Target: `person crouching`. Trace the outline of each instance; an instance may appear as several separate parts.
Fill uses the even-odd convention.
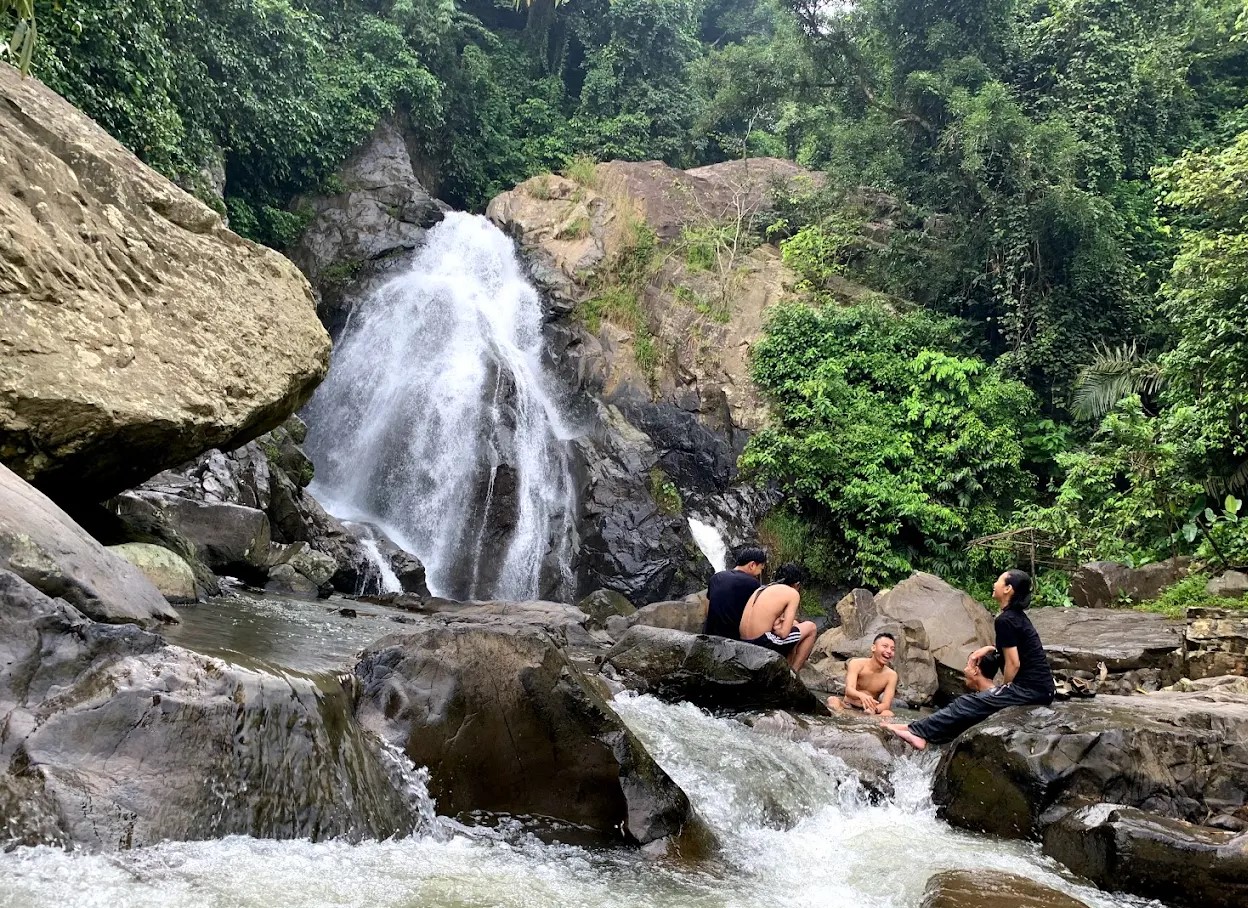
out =
[[[805,569],[795,563],[787,563],[777,568],[773,582],[757,590],[748,601],[739,625],[740,639],[745,642],[770,649],[784,656],[793,670],[798,671],[806,662],[815,643],[816,627],[812,621],[797,622],[796,617],[800,601],[800,588],[806,577]]]

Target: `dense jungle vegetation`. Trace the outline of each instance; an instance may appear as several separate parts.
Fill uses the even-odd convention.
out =
[[[224,168],[224,206],[236,230],[282,249],[299,233],[298,194],[332,187],[334,170],[385,113],[397,111],[430,169],[432,187],[451,204],[474,209],[523,178],[583,159],[662,159],[681,168],[748,155],[786,156],[829,176],[820,192],[785,200],[753,241],[776,243],[802,280],[805,298],[776,312],[754,356],[755,378],[775,403],[775,426],[753,439],[741,463],[750,475],[780,484],[787,502],[765,527],[770,538],[832,582],[888,583],[916,567],[982,580],[989,556],[966,545],[974,536],[1032,527],[1060,559],[1111,558],[1139,562],[1183,552],[1218,566],[1248,562],[1248,318],[1248,17],[1244,0],[333,0],[32,0],[40,34],[29,66],[152,165],[215,204],[205,173]],[[865,185],[898,201],[905,223],[883,243],[863,243],[852,200]],[[844,274],[878,292],[854,307],[834,301],[827,285]],[[3,0],[0,15],[30,14],[31,0]],[[1045,596],[1060,600],[1060,584],[1044,584]]]

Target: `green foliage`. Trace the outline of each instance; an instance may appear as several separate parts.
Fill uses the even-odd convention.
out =
[[[586,189],[595,189],[599,186],[596,169],[597,163],[595,159],[589,155],[579,154],[572,157],[564,170],[564,175]]]
[[[661,467],[655,465],[648,473],[650,493],[661,513],[669,515],[679,515],[683,509],[683,502],[678,489]]]
[[[0,59],[8,58],[24,74],[29,72],[37,36],[37,24],[35,18],[34,0],[0,0],[0,22],[11,15],[16,20],[8,40],[0,43]]]
[[[758,478],[779,483],[793,513],[807,520],[845,579],[881,586],[923,566],[951,573],[968,571],[978,556],[963,551],[969,538],[999,529],[1016,500],[1031,497],[1034,478],[1025,471],[1021,429],[1036,418],[1037,402],[1026,388],[965,351],[962,324],[918,311],[895,317],[880,306],[868,304],[845,309],[786,306],[776,310],[753,354],[753,378],[774,404],[775,425],[754,435],[741,459],[741,467]]]
[[[659,355],[657,346],[641,301],[654,270],[658,241],[656,234],[644,221],[635,218],[627,225],[625,238],[619,251],[605,268],[594,276],[595,293],[578,306],[577,315],[590,331],[597,332],[604,320],[631,332],[635,359],[644,374],[653,385]]]
[[[847,255],[859,239],[859,234],[849,222],[841,220],[803,226],[793,235],[779,243],[784,262],[799,275],[800,279],[796,289],[800,292],[818,292],[826,289],[833,276],[845,273]]]
[[[1165,589],[1157,599],[1134,606],[1136,610],[1163,614],[1172,618],[1183,618],[1187,608],[1197,607],[1202,608],[1248,609],[1248,599],[1217,597],[1208,593],[1206,587],[1210,578],[1208,574],[1199,572],[1191,574]]]

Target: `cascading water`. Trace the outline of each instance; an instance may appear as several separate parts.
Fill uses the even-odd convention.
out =
[[[687,520],[693,540],[716,572],[727,569],[727,545],[721,532],[715,526],[690,515]]]
[[[312,493],[338,518],[376,523],[400,546],[421,558],[432,593],[459,599],[526,599],[570,593],[575,507],[568,442],[572,434],[564,424],[541,367],[542,315],[538,294],[525,279],[511,241],[483,217],[454,212],[433,229],[410,269],[356,305],[335,349],[329,374],[305,413],[310,429],[306,447],[317,468]]]
[[[1096,890],[1071,878],[1030,843],[998,841],[952,829],[938,819],[929,798],[931,758],[907,763],[892,776],[894,798],[873,804],[843,763],[809,746],[754,731],[730,719],[713,717],[687,704],[669,706],[649,697],[621,697],[615,703],[620,714],[682,788],[720,843],[720,853],[708,861],[653,860],[631,849],[591,849],[543,843],[514,823],[471,832],[452,822],[431,823],[433,834],[352,845],[339,842],[267,841],[235,836],[212,842],[170,843],[113,855],[70,853],[44,847],[0,854],[0,905],[9,908],[73,908],[101,905],[153,908],[282,905],[294,908],[543,908],[568,905],[626,908],[917,908],[929,876],[945,869],[998,870],[1020,874],[1072,895],[1092,908],[1159,908],[1156,902]],[[418,803],[423,779],[411,777]]]

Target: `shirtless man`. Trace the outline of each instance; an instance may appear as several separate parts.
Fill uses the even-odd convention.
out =
[[[891,707],[898,681],[897,672],[890,666],[896,650],[895,636],[885,632],[875,635],[870,656],[856,658],[849,661],[846,683],[846,693],[842,699],[831,695],[826,702],[830,709],[842,710],[847,707],[861,709],[867,714],[889,717],[894,716]]]
[[[794,563],[787,563],[778,568],[772,583],[757,590],[750,598],[743,613],[739,627],[741,640],[782,653],[794,671],[800,670],[807,660],[815,643],[816,627],[812,621],[796,622],[796,616],[800,599],[800,587],[806,576],[804,568]]]

